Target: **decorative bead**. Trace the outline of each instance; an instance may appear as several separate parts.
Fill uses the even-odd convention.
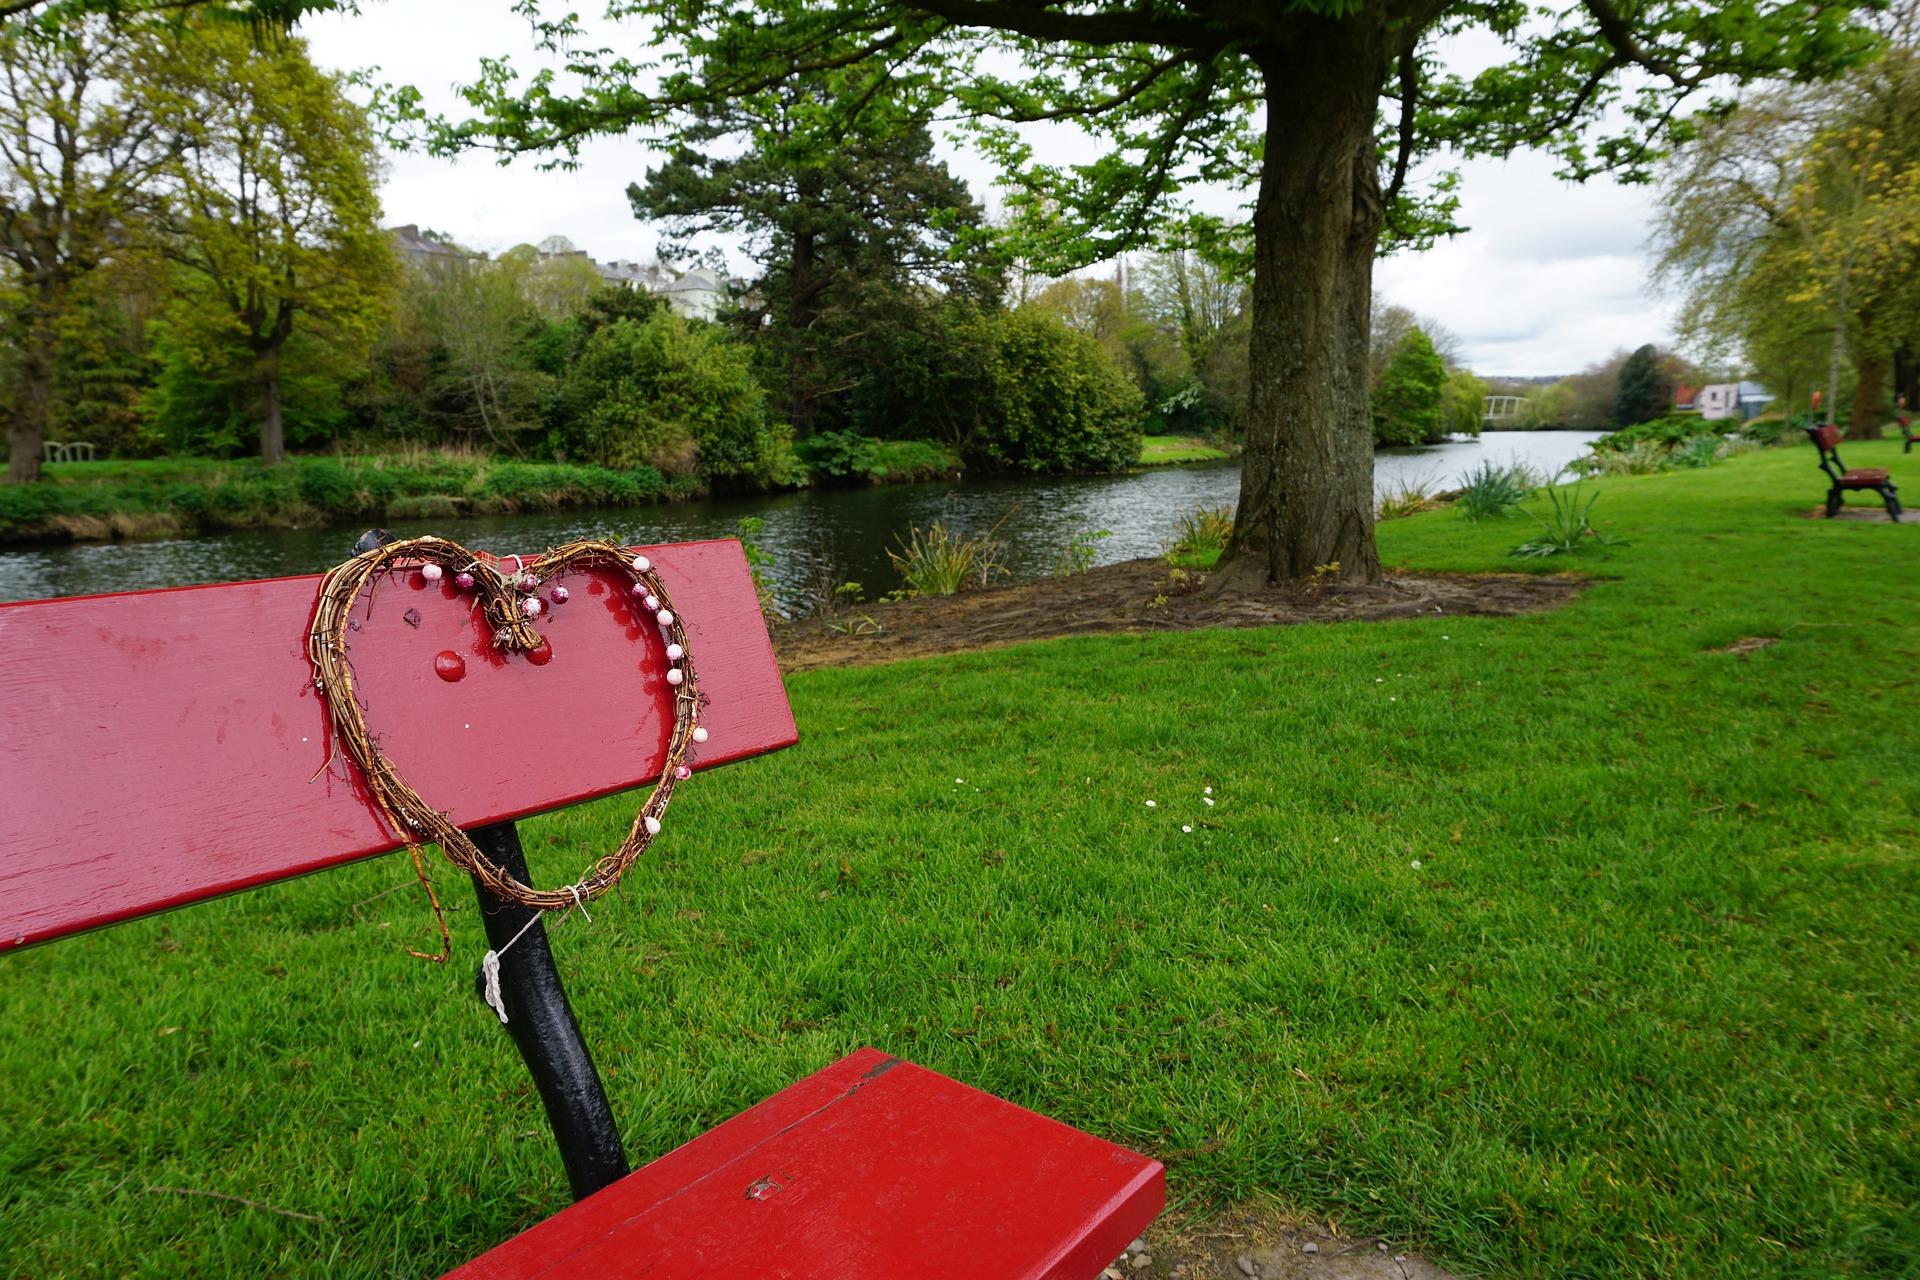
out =
[[[709,738],[708,730],[702,726],[696,726],[693,730],[691,735],[693,740],[697,743],[705,743]]]
[[[455,682],[463,678],[466,673],[466,667],[463,657],[457,652],[450,650],[444,650],[436,655],[433,663],[436,674],[444,681]]]
[[[529,618],[536,617],[542,612],[542,603],[537,597],[529,597],[522,602],[522,612]]]
[[[643,602],[649,610],[658,610],[660,607],[660,602],[655,595],[650,593],[645,595]]]
[[[676,780],[683,781],[690,779],[692,772],[691,768],[685,764],[677,765],[674,771],[674,776]]]
[[[662,824],[658,818],[648,815],[642,819],[644,828],[650,836],[658,835],[661,830]]]
[[[677,643],[669,643],[666,648],[666,655],[669,660],[673,661],[677,661],[684,657],[685,652],[684,647]]]
[[[456,575],[454,580],[457,587],[463,591],[472,591],[475,586],[475,578],[470,572],[462,571]]]
[[[636,597],[642,598],[643,602],[647,599],[651,599],[648,589],[644,583],[635,583],[631,589],[631,593]]]
[[[679,668],[670,668],[666,673],[666,679],[669,684],[674,686],[678,686],[683,682],[684,674]]]
[[[518,584],[520,591],[530,593],[537,589],[540,584],[540,579],[532,573],[526,573],[520,577]]]
[[[641,555],[635,555],[631,562],[632,567],[635,571],[644,573],[651,569],[651,562],[648,557]]]
[[[657,620],[662,627],[668,627],[672,625],[674,621],[674,616],[670,610],[662,609],[657,613]]]
[[[421,567],[421,577],[428,582],[437,582],[443,577],[443,569],[439,564],[429,563]]]
[[[569,591],[563,586],[555,586],[551,592],[551,598],[553,603],[558,604],[563,604],[567,602],[569,598]]]

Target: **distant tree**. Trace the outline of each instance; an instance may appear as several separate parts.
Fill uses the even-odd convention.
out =
[[[1423,332],[1446,367],[1451,370],[1461,366],[1463,348],[1460,339],[1445,327],[1410,310],[1374,295],[1370,330],[1369,367],[1369,388],[1377,390],[1381,379],[1407,334],[1417,328]]]
[[[179,115],[151,91],[166,39],[149,26],[84,15],[64,24],[0,24],[0,255],[15,277],[0,293],[15,354],[12,364],[7,483],[31,482],[41,475],[42,448],[55,410],[55,382],[62,328],[80,281],[137,241],[153,208],[156,171],[171,157]]]
[[[607,285],[592,259],[586,254],[571,250],[549,250],[545,246],[556,243],[571,245],[564,237],[552,236],[542,241],[540,247],[520,245],[500,255],[501,262],[511,262],[517,269],[518,287],[529,304],[541,315],[552,320],[562,319],[575,313]]]
[[[176,331],[210,345],[236,339],[252,355],[260,456],[268,466],[284,461],[287,445],[282,405],[283,353],[297,325],[310,330],[309,337],[365,356],[390,299],[399,269],[389,242],[378,226],[375,138],[363,111],[345,96],[340,78],[320,72],[308,58],[304,41],[286,37],[258,44],[243,25],[203,21],[191,27],[165,70],[165,85],[190,125],[168,172],[177,192],[169,202],[168,252],[195,276],[200,286],[183,296],[174,321]]]
[[[1375,443],[1383,445],[1406,445],[1436,441],[1445,437],[1447,430],[1442,401],[1447,369],[1425,333],[1416,327],[1407,331],[1383,375],[1373,398]]]
[[[1618,426],[1630,426],[1663,416],[1671,405],[1671,387],[1663,387],[1656,346],[1645,344],[1633,351],[1621,367],[1618,375],[1613,410],[1613,423]]]
[[[709,98],[693,115],[664,164],[627,189],[636,217],[664,220],[667,249],[684,252],[692,238],[712,233],[744,236],[761,270],[748,291],[760,301],[743,320],[756,332],[765,320],[762,345],[774,355],[782,407],[798,433],[845,425],[832,418],[833,404],[876,371],[877,333],[891,323],[908,294],[927,288],[997,299],[1003,286],[997,268],[962,247],[983,240],[983,214],[962,181],[934,157],[925,108],[881,79],[870,83],[823,71],[732,99]],[[860,95],[867,105],[828,149],[801,148],[794,143],[836,96]]]
[[[1486,409],[1486,398],[1489,393],[1488,384],[1468,370],[1457,369],[1447,375],[1441,392],[1442,429],[1448,434],[1477,436],[1481,433]]]

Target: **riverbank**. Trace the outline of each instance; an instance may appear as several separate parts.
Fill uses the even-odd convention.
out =
[[[519,461],[457,451],[416,450],[394,455],[290,458],[281,468],[263,468],[257,461],[181,458],[50,464],[44,484],[0,487],[0,544],[98,542],[182,536],[236,530],[302,529],[354,524],[638,507],[698,499],[707,491],[695,478],[666,478],[650,467],[620,472],[598,467]],[[898,486],[967,477],[960,455],[946,446],[922,440],[874,440],[857,483]],[[1204,442],[1181,437],[1147,437],[1141,465],[1162,465],[1228,457]],[[836,481],[823,475],[814,483],[830,488]]]
[[[1596,581],[1560,608],[1518,616],[1095,635],[789,677],[800,746],[698,777],[677,793],[665,837],[604,909],[550,926],[630,1154],[648,1160],[863,1043],[876,1045],[1166,1161],[1172,1202],[1193,1211],[1251,1201],[1394,1241],[1462,1274],[1735,1277],[1902,1274],[1916,1255],[1920,1074],[1920,783],[1908,750],[1920,702],[1907,672],[1920,641],[1920,527],[1801,519],[1824,487],[1806,452],[1780,450],[1697,470],[1597,481],[1593,523],[1624,543],[1566,566]],[[252,1273],[339,1280],[445,1270],[568,1203],[538,1099],[470,980],[485,943],[471,900],[451,917],[459,966],[422,965],[403,952],[436,936],[405,859],[394,855],[6,957],[0,1124],[14,1151],[0,1213],[0,1274]],[[1534,524],[1435,510],[1381,526],[1381,553],[1397,575],[1510,573]],[[631,795],[522,821],[537,877],[555,884],[625,835]],[[1849,463],[1902,470],[1898,441],[1848,446]],[[321,1220],[148,1189],[192,1187]]]
[[[622,472],[596,467],[501,460],[475,454],[423,450],[399,455],[365,457],[291,457],[282,467],[264,468],[256,461],[185,458],[48,465],[44,483],[0,487],[0,542],[94,541],[162,537],[227,530],[296,529],[360,522],[437,519],[602,507],[636,506],[700,496],[699,484],[664,478],[651,467]]]

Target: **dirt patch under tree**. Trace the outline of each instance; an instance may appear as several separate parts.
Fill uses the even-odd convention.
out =
[[[1373,585],[1333,584],[1217,596],[1197,589],[1200,575],[1184,574],[1157,557],[1099,567],[1084,573],[989,590],[850,607],[834,617],[780,623],[772,631],[781,667],[788,672],[955,653],[1065,635],[1382,620],[1432,615],[1509,616],[1553,608],[1575,597],[1590,581],[1581,577],[1510,574],[1392,576]]]

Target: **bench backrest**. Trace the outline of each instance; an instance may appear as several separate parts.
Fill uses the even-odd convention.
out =
[[[0,606],[0,951],[318,870],[396,848],[399,843],[374,814],[352,764],[334,748],[305,652],[318,578],[302,577]],[[407,571],[382,582],[354,614],[351,661],[381,747],[420,793],[464,828],[519,817],[641,785],[658,776],[673,715],[660,646],[631,596],[591,571],[568,574],[569,598],[537,622],[552,651],[543,665],[497,651],[454,584]],[[682,616],[707,705],[700,720],[710,736],[692,763],[707,768],[791,745],[797,736],[745,558],[733,540],[646,547]],[[435,658],[447,650],[462,656],[466,675],[451,682],[436,673]]]

